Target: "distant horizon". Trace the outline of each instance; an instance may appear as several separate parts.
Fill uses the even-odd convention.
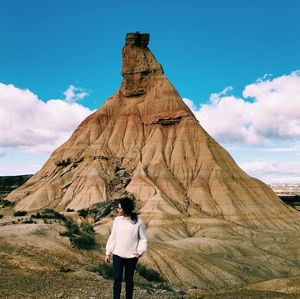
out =
[[[134,0],[129,3],[120,2],[116,5],[107,1],[92,0],[85,4],[74,1],[71,6],[68,0],[56,0],[40,2],[35,0],[12,0],[2,4],[0,15],[0,29],[2,40],[0,53],[0,175],[5,176],[37,172],[50,156],[51,152],[65,142],[81,122],[94,111],[103,105],[104,101],[117,91],[121,81],[121,50],[124,45],[126,32],[150,32],[149,48],[163,67],[166,75],[207,132],[228,151],[240,167],[250,175],[268,183],[281,180],[300,183],[300,41],[295,37],[300,35],[299,22],[300,0],[273,0],[271,6],[268,0],[256,0],[240,3],[234,0],[191,1],[183,3],[153,1],[151,6]]]

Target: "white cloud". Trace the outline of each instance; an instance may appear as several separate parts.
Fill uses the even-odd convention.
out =
[[[224,90],[219,93],[213,93],[211,94],[210,99],[211,103],[215,105],[218,104],[222,96],[226,96],[228,92],[232,91],[233,89],[233,87],[229,86],[224,89]]]
[[[282,162],[273,160],[275,161],[254,161],[250,162],[240,163],[239,166],[250,175],[258,178],[269,183],[300,183],[300,171],[299,173],[300,166],[300,162]]]
[[[221,142],[232,143],[263,144],[277,140],[300,139],[300,71],[295,71],[288,75],[284,75],[273,79],[268,79],[270,75],[266,75],[255,83],[245,86],[242,98],[227,94],[233,87],[228,87],[219,93],[215,93],[211,95],[209,104],[202,105],[199,110],[191,108],[201,124],[207,131]],[[191,100],[185,98],[185,101],[190,107],[194,107]]]
[[[266,75],[265,73],[263,77],[259,77],[257,80],[257,82],[260,82],[272,77],[273,75],[274,74],[266,73]]]
[[[81,121],[89,115],[92,111],[85,107],[76,103],[72,102],[72,98],[77,97],[72,95],[69,88],[65,100],[53,99],[46,102],[41,100],[29,90],[23,90],[18,88],[11,84],[7,85],[0,83],[0,146],[3,148],[14,148],[20,150],[39,152],[50,152],[64,142],[71,134]],[[84,97],[83,93],[80,97]]]
[[[211,94],[209,102],[196,110],[192,100],[184,99],[193,112],[200,123],[210,134],[226,147],[244,170],[251,175],[269,183],[283,182],[287,183],[300,182],[300,71],[296,71],[287,75],[271,78],[272,74],[267,74],[252,84],[247,85],[244,89],[242,98],[232,95],[232,87],[228,87],[219,93]]]
[[[78,88],[72,85],[70,85],[68,89],[64,92],[65,98],[66,96],[65,101],[69,103],[73,103],[79,100],[81,100],[85,97],[89,95],[89,93],[80,88]]]
[[[274,147],[263,149],[261,150],[268,152],[286,153],[295,153],[300,154],[300,145],[298,144],[294,144],[294,145],[287,147]]]
[[[195,105],[192,100],[191,100],[187,98],[182,98],[182,99],[187,106],[192,110],[196,110],[197,109]]]

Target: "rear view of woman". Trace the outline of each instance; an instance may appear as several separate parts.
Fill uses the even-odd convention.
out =
[[[117,216],[114,221],[111,232],[106,245],[106,251],[105,262],[109,264],[111,253],[113,260],[114,279],[113,290],[113,299],[120,299],[122,281],[124,269],[125,268],[126,299],[133,299],[133,290],[134,286],[133,279],[135,269],[138,259],[147,249],[147,240],[145,230],[145,226],[143,222],[134,211],[134,205],[133,200],[127,197],[120,200],[117,210]]]

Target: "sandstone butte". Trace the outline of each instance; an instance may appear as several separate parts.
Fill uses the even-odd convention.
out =
[[[55,150],[40,171],[22,186],[11,193],[7,199],[16,202],[15,210],[35,211],[46,207],[61,210],[69,208],[77,210],[108,202],[127,194],[134,194],[140,214],[146,224],[150,247],[142,261],[163,274],[171,284],[210,290],[288,276],[300,275],[300,237],[299,212],[286,206],[267,185],[242,171],[225,149],[221,146],[204,130],[165,75],[162,67],[148,48],[149,34],[128,33],[122,53],[123,62],[122,69],[123,80],[119,90],[106,101],[99,109],[84,120],[74,132],[68,141]],[[95,224],[95,230],[105,239],[109,232],[113,218],[108,215]]]

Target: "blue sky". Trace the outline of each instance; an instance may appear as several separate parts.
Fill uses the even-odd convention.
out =
[[[242,1],[234,0],[163,1],[55,0],[9,0],[0,0],[0,102],[0,175],[31,173],[38,170],[49,156],[50,151],[64,141],[82,120],[93,110],[101,106],[104,101],[118,89],[121,81],[121,52],[126,32],[149,32],[151,36],[149,47],[164,68],[166,75],[193,110],[203,126],[231,153],[234,158],[247,172],[268,182],[277,181],[300,182],[299,166],[300,162],[300,125],[297,120],[299,115],[293,111],[300,110],[299,86],[300,52],[300,0],[260,0]],[[216,114],[225,124],[212,121]],[[261,118],[266,114],[270,116],[264,122]],[[68,113],[71,120],[65,121]],[[37,114],[43,115],[43,120]]]

